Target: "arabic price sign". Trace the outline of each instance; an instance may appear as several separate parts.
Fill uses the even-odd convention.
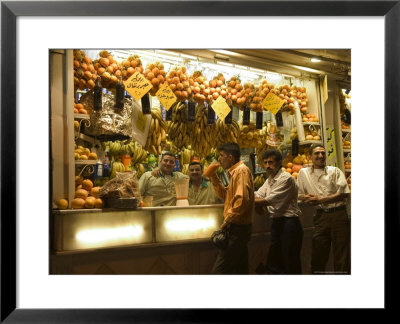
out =
[[[146,79],[143,74],[140,73],[136,71],[133,75],[127,79],[129,80],[124,81],[125,88],[134,99],[137,100],[141,99],[152,87],[152,86],[151,82]]]
[[[219,96],[214,102],[211,106],[217,115],[221,120],[224,120],[231,110],[231,109],[222,96]]]
[[[277,96],[271,92],[263,99],[262,105],[264,109],[269,111],[275,115],[280,109],[281,107],[284,103],[284,101]]]
[[[177,98],[173,92],[167,84],[165,84],[157,91],[156,95],[161,103],[167,111],[169,110],[172,105],[176,102]]]

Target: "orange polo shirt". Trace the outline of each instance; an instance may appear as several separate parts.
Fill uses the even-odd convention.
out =
[[[251,224],[253,221],[254,193],[253,177],[249,168],[241,160],[229,169],[228,168],[229,184],[226,188],[215,173],[210,179],[218,196],[224,201],[224,217],[225,221],[237,224]]]

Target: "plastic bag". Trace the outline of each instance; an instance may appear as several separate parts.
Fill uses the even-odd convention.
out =
[[[122,172],[124,173],[117,172],[115,177],[104,184],[100,189],[99,196],[103,198],[137,198],[139,201],[141,198],[138,181],[137,182],[136,171],[130,172]]]

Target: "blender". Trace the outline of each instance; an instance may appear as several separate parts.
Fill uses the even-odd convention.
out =
[[[177,199],[176,206],[188,206],[189,204],[187,197],[188,199],[189,182],[189,178],[181,178],[175,180],[175,185],[176,195]]]

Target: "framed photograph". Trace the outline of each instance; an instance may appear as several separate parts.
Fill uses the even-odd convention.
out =
[[[2,1],[1,6],[1,284],[1,322],[10,323],[79,323],[96,322],[117,323],[140,322],[219,322],[234,321],[237,316],[265,316],[268,309],[317,308],[362,308],[389,309],[393,307],[392,294],[397,281],[394,275],[389,241],[398,233],[399,204],[394,204],[400,195],[398,187],[399,135],[399,109],[400,5],[398,1],[259,1],[68,1]],[[249,276],[245,279],[234,276],[180,276],[174,279],[166,276],[147,278],[143,276],[77,276],[49,275],[48,269],[50,188],[52,183],[42,172],[48,172],[49,136],[49,56],[49,48],[162,48],[313,48],[352,48],[352,87],[358,112],[353,115],[359,128],[354,141],[359,147],[352,156],[358,169],[351,185],[358,198],[355,202],[357,213],[351,215],[362,238],[352,241],[353,258],[363,260],[352,269],[352,275],[344,279],[340,276],[328,276],[329,284],[319,276],[305,276],[287,279],[270,276]],[[335,286],[353,288],[335,300],[323,295]],[[232,297],[247,296],[242,303]],[[371,292],[367,292],[365,286],[371,280]],[[284,296],[286,291],[293,292],[293,296]],[[329,303],[317,303],[326,297]],[[357,294],[364,296],[362,301],[356,299]]]

